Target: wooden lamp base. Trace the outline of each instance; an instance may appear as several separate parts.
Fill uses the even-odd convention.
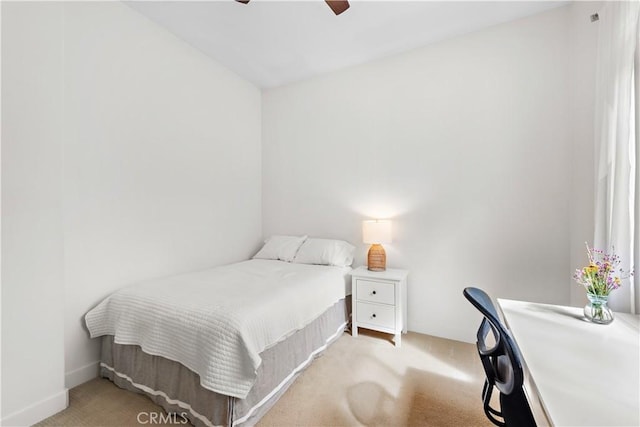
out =
[[[368,270],[373,271],[386,271],[386,254],[384,249],[381,244],[372,244],[368,252]]]

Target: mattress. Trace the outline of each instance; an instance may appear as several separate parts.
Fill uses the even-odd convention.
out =
[[[256,381],[258,369],[262,362],[260,354],[308,325],[338,301],[345,298],[349,269],[266,260],[251,260],[208,270],[147,281],[121,289],[105,299],[85,316],[86,323],[92,337],[111,335],[115,344],[139,346],[144,353],[165,358],[179,363],[198,375],[201,387],[217,393],[245,399]]]

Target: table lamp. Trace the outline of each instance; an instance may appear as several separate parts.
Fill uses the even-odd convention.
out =
[[[368,258],[367,260],[368,270],[375,271],[386,271],[386,254],[384,249],[381,244],[384,243],[391,243],[391,220],[367,220],[363,222],[363,242],[371,244],[371,246],[368,252]]]

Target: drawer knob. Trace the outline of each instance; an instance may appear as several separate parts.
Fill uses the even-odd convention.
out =
[[[375,290],[371,293],[374,295],[376,295],[376,291]]]
[[[373,315],[372,313],[372,317],[375,318],[376,316],[375,312]]]

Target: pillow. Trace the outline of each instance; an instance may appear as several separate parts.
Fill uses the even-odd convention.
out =
[[[294,263],[310,264],[329,265],[345,267],[350,266],[353,262],[353,258],[355,247],[346,241],[329,239],[309,238],[303,243],[294,259]]]
[[[253,256],[254,259],[267,259],[280,260],[290,262],[293,260],[300,247],[308,236],[273,236],[265,240],[265,244],[259,252]]]

